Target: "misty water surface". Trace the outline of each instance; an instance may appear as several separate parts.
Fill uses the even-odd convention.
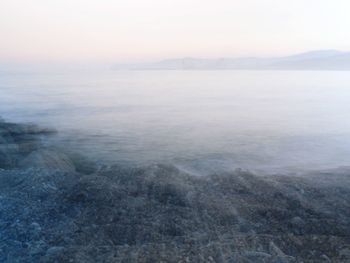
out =
[[[331,168],[350,164],[350,72],[318,71],[107,71],[103,72],[84,72],[8,74],[0,74],[0,115],[8,121],[34,122],[56,128],[60,132],[56,138],[62,146],[68,146],[90,156],[102,163],[113,163],[144,164],[156,162],[172,163],[184,168],[199,172],[210,172],[222,169],[233,169],[238,167],[254,170],[276,171],[280,169],[318,169]]]

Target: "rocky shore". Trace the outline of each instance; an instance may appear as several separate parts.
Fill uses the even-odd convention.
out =
[[[48,136],[54,136],[54,131],[27,124],[16,124],[0,121],[0,262],[68,262],[79,263],[112,262],[145,263],[168,262],[267,263],[350,262],[350,169],[342,168],[299,175],[278,175],[263,176],[240,170],[229,173],[206,176],[194,176],[169,165],[159,164],[146,167],[124,167],[117,165],[109,167],[99,167],[82,156],[63,151],[57,147],[47,147],[41,142]]]

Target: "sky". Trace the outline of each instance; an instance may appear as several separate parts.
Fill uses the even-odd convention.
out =
[[[312,50],[329,49],[350,50],[350,20],[349,16],[350,0],[143,0],[0,0],[0,61],[53,61],[60,62],[77,61],[121,62],[154,60],[179,57],[200,57],[205,58],[251,56],[279,56]]]

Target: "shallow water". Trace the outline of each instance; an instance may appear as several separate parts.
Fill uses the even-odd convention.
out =
[[[112,163],[146,164],[152,162],[169,162],[191,171],[204,172],[241,168],[253,170],[278,171],[282,169],[321,169],[332,168],[350,164],[350,72],[321,71],[158,71],[103,71],[99,72],[84,72],[9,74],[0,74],[0,115],[9,121],[22,122],[33,122],[54,127],[61,132],[55,139],[64,147],[68,146],[84,153],[103,163]]]

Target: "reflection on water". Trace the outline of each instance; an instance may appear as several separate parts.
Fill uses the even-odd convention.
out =
[[[82,151],[102,162],[125,162],[130,163],[171,162],[187,169],[197,170],[202,172],[240,167],[249,169],[308,168],[327,168],[350,164],[350,72],[256,71],[109,71],[105,72],[38,74],[22,74],[0,75],[0,115],[11,121],[26,121],[52,126],[61,131],[57,139],[61,144]]]

